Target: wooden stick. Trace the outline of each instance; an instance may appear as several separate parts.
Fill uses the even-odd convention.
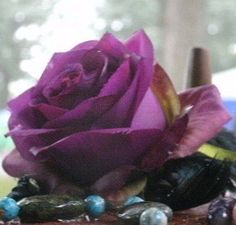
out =
[[[194,48],[191,50],[188,62],[187,73],[187,88],[194,87],[207,84],[211,84],[212,76],[211,65],[210,58],[210,54],[208,50],[203,48],[198,47],[200,48]]]

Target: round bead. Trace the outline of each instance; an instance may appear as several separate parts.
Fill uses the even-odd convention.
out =
[[[168,220],[166,215],[161,211],[156,208],[149,208],[142,213],[140,217],[140,225],[166,225],[168,224]]]
[[[14,219],[17,217],[20,209],[20,207],[19,207],[14,199],[7,197],[3,197],[5,198],[0,199],[0,220],[7,221]]]
[[[141,198],[137,196],[132,196],[128,197],[128,199],[124,202],[124,206],[128,206],[133,204],[136,203],[143,202],[145,201]]]
[[[88,214],[93,217],[98,217],[102,215],[105,211],[105,207],[106,205],[105,200],[101,197],[97,195],[91,195],[89,196],[85,199],[87,211]]]

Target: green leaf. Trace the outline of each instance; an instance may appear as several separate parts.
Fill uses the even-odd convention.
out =
[[[199,149],[198,151],[210,157],[220,160],[236,161],[236,150],[234,151],[229,150],[219,147],[209,144],[203,144]]]

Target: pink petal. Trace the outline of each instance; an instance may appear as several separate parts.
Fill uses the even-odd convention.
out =
[[[203,144],[216,135],[223,127],[223,125],[231,119],[230,114],[226,110],[221,99],[218,89],[213,85],[207,85],[199,87],[190,89],[180,94],[180,98],[183,110],[190,107],[188,114],[189,118],[187,129],[176,150],[173,157],[181,157],[192,154],[194,152]]]

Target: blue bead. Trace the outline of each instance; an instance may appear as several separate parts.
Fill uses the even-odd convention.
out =
[[[94,217],[98,217],[102,215],[105,211],[106,204],[105,200],[101,197],[97,195],[92,195],[88,196],[85,200],[85,201],[87,204],[86,209],[87,207],[87,212],[90,216]]]
[[[140,217],[140,225],[166,225],[168,224],[168,220],[166,215],[160,210],[156,208],[149,208],[142,213]]]
[[[141,202],[145,201],[143,199],[137,196],[133,196],[129,197],[124,203],[124,206],[132,205],[132,204]]]
[[[17,204],[15,200],[11,198],[7,197],[3,197],[5,198],[0,199],[0,220],[8,221],[9,220],[15,219],[18,215],[20,208]]]

